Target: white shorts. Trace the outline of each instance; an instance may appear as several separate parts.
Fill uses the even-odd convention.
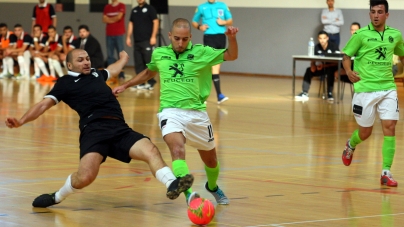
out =
[[[186,139],[186,143],[191,146],[199,150],[210,150],[216,147],[215,146],[212,126],[210,120],[206,111],[186,110],[175,108],[168,108],[164,110],[156,115],[159,119],[159,126],[162,132],[163,137],[170,133],[177,132],[181,132]]]
[[[397,90],[391,90],[387,91],[368,92],[362,93],[355,93],[352,102],[352,108],[356,121],[360,126],[365,127],[369,127],[373,126],[377,112],[380,119],[383,120],[399,120],[399,110],[397,94]]]

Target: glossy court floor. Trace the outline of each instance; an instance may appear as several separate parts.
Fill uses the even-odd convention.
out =
[[[381,150],[383,139],[379,120],[377,119],[372,137],[357,147],[353,164],[348,168],[341,163],[341,154],[347,139],[357,126],[350,109],[350,90],[346,88],[344,99],[340,104],[330,103],[317,97],[319,81],[313,81],[309,102],[295,102],[292,97],[292,80],[288,78],[270,78],[226,75],[222,77],[222,90],[231,99],[217,106],[214,91],[208,101],[207,109],[213,125],[221,166],[219,185],[231,200],[231,204],[227,206],[216,206],[216,216],[208,226],[228,227],[255,226],[336,226],[380,226],[385,227],[404,226],[404,121],[399,121],[397,128],[397,150],[392,172],[399,185],[396,189],[381,186],[379,182],[382,161]],[[32,227],[54,226],[67,227],[110,226],[162,226],[169,227],[194,226],[187,218],[187,208],[184,196],[172,201],[165,197],[166,188],[153,177],[145,164],[135,161],[126,165],[110,158],[104,163],[95,182],[81,192],[71,196],[61,203],[47,209],[33,209],[31,203],[36,196],[58,190],[68,175],[77,169],[79,160],[78,139],[78,115],[62,103],[52,108],[37,120],[17,129],[7,129],[2,122],[0,130],[0,226],[5,227],[27,226]],[[119,98],[127,122],[132,128],[149,136],[161,151],[164,159],[171,167],[171,161],[168,149],[161,137],[156,116],[159,92],[158,87],[153,91],[126,91]],[[2,80],[0,82],[0,118],[4,121],[7,116],[20,117],[34,103],[40,100],[51,89],[51,84],[41,84],[31,81]],[[194,189],[204,197],[213,200],[212,196],[203,189],[206,178],[203,165],[195,149],[187,146],[187,160],[191,171],[195,176]],[[401,83],[397,83],[400,105],[404,106],[404,89]],[[297,88],[301,87],[301,80],[297,80]]]

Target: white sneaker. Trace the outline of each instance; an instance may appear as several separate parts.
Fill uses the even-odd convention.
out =
[[[304,92],[301,92],[299,95],[295,96],[295,100],[298,101],[305,101],[309,100],[309,98],[308,93]]]

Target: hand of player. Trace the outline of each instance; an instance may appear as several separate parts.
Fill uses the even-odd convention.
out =
[[[199,29],[200,30],[204,32],[209,28],[209,26],[205,24],[204,24],[200,26]]]
[[[129,59],[129,56],[126,51],[121,51],[119,54],[120,59],[122,59],[126,61],[126,63]]]
[[[235,37],[239,30],[237,27],[236,27],[231,26],[227,27],[226,33],[225,31],[226,36],[231,37]]]
[[[156,45],[156,37],[151,37],[150,40],[150,45],[152,46]]]
[[[221,19],[219,16],[216,21],[218,25],[224,26],[225,24],[226,26],[226,21]]]
[[[347,71],[347,75],[350,81],[353,83],[360,81],[360,77],[358,73],[359,72],[352,71],[352,70],[348,72]]]
[[[112,91],[113,95],[116,97],[120,96],[117,94],[121,93],[127,89],[122,85],[121,86],[115,87]]]
[[[7,118],[5,122],[6,126],[9,128],[17,128],[21,126],[21,123],[15,118]]]
[[[132,47],[131,40],[132,39],[128,37],[126,40],[126,44],[128,47]]]

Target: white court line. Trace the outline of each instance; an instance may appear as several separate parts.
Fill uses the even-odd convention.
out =
[[[299,224],[312,223],[321,222],[336,221],[347,220],[356,219],[373,218],[378,217],[393,216],[404,215],[404,213],[397,213],[395,214],[386,214],[367,216],[363,216],[344,218],[327,219],[319,220],[313,220],[297,222],[282,223],[276,224],[267,224],[263,225],[245,226],[248,227],[263,227],[268,226],[281,227],[284,225],[290,225]]]

